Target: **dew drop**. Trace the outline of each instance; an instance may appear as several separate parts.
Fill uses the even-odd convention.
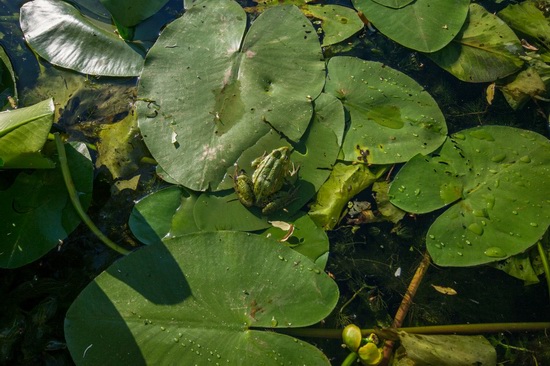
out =
[[[533,222],[532,223],[531,221],[530,226],[534,227],[538,227],[538,224]]]
[[[501,154],[496,155],[491,158],[492,161],[498,163],[498,162],[502,162],[506,157],[506,154],[503,153]]]
[[[271,326],[273,327],[277,326],[278,322],[274,317],[274,315],[271,320]]]
[[[472,232],[477,235],[482,235],[483,233],[483,227],[477,223],[472,223],[466,228]]]
[[[434,238],[435,240],[435,237],[432,233],[431,235],[430,233],[429,238],[433,240]]]
[[[529,163],[531,162],[531,158],[528,156],[526,155],[524,156],[519,159],[520,161],[525,163]]]
[[[457,252],[457,255],[462,256],[463,256],[463,253],[461,252]]]
[[[498,247],[490,247],[485,250],[484,253],[486,256],[494,258],[499,258],[506,257],[506,254],[502,248]]]
[[[479,217],[488,217],[486,209],[474,209],[472,212],[474,216]]]
[[[417,197],[420,193],[421,191],[418,187],[414,192],[414,193]]]
[[[513,210],[512,213],[513,215],[517,215],[519,213],[515,210]]]

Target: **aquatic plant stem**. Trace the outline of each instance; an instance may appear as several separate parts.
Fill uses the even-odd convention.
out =
[[[467,324],[429,326],[406,327],[396,329],[398,330],[413,334],[421,334],[425,335],[432,334],[475,334],[507,332],[513,332],[542,331],[550,329],[550,322],[525,322],[521,323],[489,323]],[[295,337],[341,339],[342,335],[342,329],[304,328],[297,328],[275,329],[269,329]],[[380,329],[361,329],[362,336],[366,337],[372,333],[377,333]]]
[[[541,260],[544,270],[547,284],[549,299],[550,301],[550,268],[546,254],[546,253],[542,244],[540,240],[539,240],[537,244],[538,251],[541,258]]]
[[[79,200],[74,183],[70,174],[65,148],[58,133],[55,133],[55,142],[58,153],[62,173],[67,190],[73,206],[84,223],[105,245],[121,254],[127,255],[130,251],[118,245],[112,241],[99,230],[92,221],[83,209]]]
[[[403,323],[405,317],[411,305],[418,288],[430,264],[430,257],[427,251],[426,251],[423,256],[422,260],[418,266],[414,275],[410,282],[406,292],[403,297],[401,304],[397,311],[392,324],[392,328],[399,328]],[[386,340],[384,344],[384,355],[380,365],[385,365],[389,364],[392,354],[394,343],[392,340]]]

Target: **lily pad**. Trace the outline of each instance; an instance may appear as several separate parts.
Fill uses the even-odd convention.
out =
[[[0,268],[14,268],[22,266],[36,260],[61,243],[79,223],[80,219],[73,207],[66,190],[60,167],[54,169],[36,170],[30,173],[25,171],[20,173],[12,185],[7,190],[0,190],[0,216],[4,219],[0,220]],[[93,169],[90,157],[84,144],[66,144],[67,156],[69,167],[76,189],[79,193],[82,206],[86,209],[91,200]]]
[[[150,245],[172,237],[180,236],[184,234],[195,232],[199,230],[194,220],[193,211],[198,195],[181,187],[174,186],[160,190],[149,195],[136,202],[131,214],[129,221],[129,226],[133,234],[144,244]]]
[[[286,239],[287,232],[280,229],[274,226],[263,232],[262,236],[268,237],[281,243],[281,245],[285,245],[306,256],[320,267],[325,268],[328,257],[329,247],[329,240],[325,230],[319,228],[307,213],[300,212],[297,217],[293,218],[292,223],[294,227],[291,235]]]
[[[459,32],[467,16],[470,0],[441,1],[423,0],[417,0],[397,9],[380,4],[380,0],[376,2],[371,0],[353,0],[354,7],[363,12],[378,30],[388,37],[406,47],[423,52],[434,52],[446,46]],[[402,5],[403,1],[397,3]]]
[[[362,21],[357,14],[355,10],[343,6],[335,5],[310,5],[301,10],[307,15],[321,20],[321,28],[324,35],[322,43],[323,47],[343,41],[363,29],[364,25]]]
[[[321,351],[310,345],[286,335],[263,330],[269,328],[302,327],[317,323],[329,314],[336,304],[339,296],[337,284],[306,257],[269,239],[239,232],[213,232],[187,235],[167,241],[165,245],[147,246],[116,262],[84,289],[68,310],[65,322],[65,335],[73,359],[84,365],[94,365],[107,363],[126,364],[203,364],[207,363],[280,365],[289,364],[330,365]]]
[[[259,143],[266,135],[277,135],[272,144],[283,137],[295,142],[304,134],[312,116],[312,102],[320,93],[324,83],[324,64],[317,35],[309,20],[295,6],[281,6],[268,9],[256,19],[243,40],[246,24],[246,16],[242,8],[232,0],[205,0],[195,2],[183,16],[167,26],[149,53],[144,70],[140,79],[138,109],[139,122],[145,141],[154,157],[166,172],[182,185],[200,191],[210,189],[214,191],[229,188],[226,174],[249,148],[260,146],[265,152],[278,147]]]
[[[31,106],[14,110],[0,113],[0,166],[3,168],[19,168],[23,169],[34,168],[54,168],[54,162],[45,157],[40,153],[45,143],[53,122],[54,110],[53,100],[49,99]]]
[[[398,9],[403,7],[413,2],[415,0],[372,0],[375,2],[386,7]]]
[[[406,161],[418,153],[427,154],[439,147],[446,138],[447,128],[444,117],[435,101],[421,86],[408,76],[381,63],[350,57],[333,57],[328,64],[328,75],[325,91],[339,98],[349,112],[351,121],[342,146],[345,161],[353,162],[362,161],[371,164],[390,164]]]
[[[547,229],[550,223],[550,203],[546,190],[550,183],[550,141],[534,132],[504,126],[485,126],[462,131],[451,136],[436,154],[430,157],[418,155],[409,161],[398,173],[390,188],[391,202],[408,212],[423,213],[449,206],[443,214],[439,216],[429,229],[426,241],[427,247],[435,263],[444,266],[470,266],[501,260],[524,251],[535,243]]]
[[[439,51],[427,55],[441,67],[463,81],[470,82],[489,82],[506,76],[518,70],[524,64],[520,57],[523,52],[520,41],[513,31],[498,17],[490,13],[478,4],[471,4],[469,15],[462,29],[451,43]]]
[[[498,16],[508,24],[511,28],[528,37],[538,45],[545,47],[548,50],[550,50],[550,40],[547,38],[550,31],[550,23],[541,10],[537,8],[536,3],[532,1],[525,1],[518,4],[513,4],[509,5],[498,13]]]
[[[87,74],[110,76],[138,76],[143,68],[143,56],[137,48],[130,45],[117,36],[110,25],[101,24],[85,17],[75,8],[66,2],[57,0],[35,0],[26,3],[21,7],[20,24],[27,42],[34,51],[52,64]]]

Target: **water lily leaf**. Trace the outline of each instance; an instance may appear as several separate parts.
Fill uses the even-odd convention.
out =
[[[25,171],[20,173],[13,184],[7,190],[0,190],[0,216],[4,219],[0,220],[0,268],[16,268],[29,263],[39,258],[63,242],[70,232],[79,224],[80,220],[70,201],[59,166],[55,169],[34,170],[31,174]],[[93,169],[91,159],[84,144],[79,143],[74,145],[66,144],[67,158],[72,177],[82,205],[86,210],[91,200]]]
[[[375,2],[379,4],[390,8],[394,8],[396,9],[401,8],[413,2],[415,0],[372,0]]]
[[[27,42],[34,51],[52,64],[87,74],[111,76],[134,76],[139,75],[143,66],[143,57],[141,53],[120,38],[113,32],[113,28],[107,29],[99,23],[86,18],[75,8],[66,2],[57,0],[34,0],[22,5],[20,16],[20,24]]]
[[[342,163],[337,163],[334,167],[328,180],[322,185],[317,194],[316,200],[311,207],[309,214],[313,221],[326,230],[330,230],[334,228],[339,221],[343,210],[346,205],[351,198],[373,184],[387,169],[382,166],[370,168],[365,164],[359,164],[349,165]]]
[[[261,234],[263,236],[268,237],[280,243],[291,248],[309,258],[321,268],[325,268],[328,257],[326,255],[329,251],[329,240],[325,231],[315,224],[315,223],[306,212],[299,212],[298,217],[294,217],[292,222],[293,228],[292,235],[286,238],[287,232],[276,227],[272,226]]]
[[[122,177],[127,177],[136,171],[139,167],[140,158],[145,155],[144,153],[145,147],[140,138],[135,114],[129,113],[123,120],[110,124],[102,124],[99,133],[99,139],[97,143],[98,156],[96,160],[96,167],[105,166],[109,171],[113,179],[118,179]]]
[[[509,5],[498,13],[498,16],[508,24],[513,29],[524,35],[528,36],[536,42],[536,44],[544,47],[548,50],[550,50],[550,41],[547,36],[550,32],[550,23],[542,11],[537,8],[535,2],[529,1],[525,1],[518,4],[513,4]]]
[[[0,114],[0,159],[3,163],[2,168],[53,168],[54,164],[51,160],[41,155],[41,151],[45,143],[53,122],[54,110],[53,100],[49,99],[31,106],[15,110],[2,112]]]
[[[255,231],[267,228],[269,225],[266,217],[262,217],[259,207],[247,208],[240,203],[237,196],[234,191],[223,191],[225,192],[207,193],[201,194],[194,208],[194,217],[200,230],[208,231],[223,230]]]
[[[166,172],[181,184],[195,190],[203,191],[209,188],[214,191],[231,188],[226,173],[247,149],[260,146],[258,142],[270,133],[296,142],[306,130],[312,116],[312,100],[318,96],[324,84],[324,65],[317,35],[309,20],[294,6],[281,6],[268,9],[255,20],[245,38],[246,16],[242,8],[232,0],[215,1],[204,0],[196,2],[183,16],[167,26],[149,53],[140,81],[138,94],[141,101],[137,102],[139,122],[145,141],[154,157]],[[260,145],[264,152],[280,146]]]
[[[159,11],[169,0],[100,0],[104,7],[111,13],[117,24],[120,24],[126,27],[132,27]]]
[[[372,164],[390,164],[406,161],[418,153],[426,154],[438,148],[446,138],[447,128],[444,118],[436,102],[421,86],[408,76],[377,62],[367,61],[352,57],[333,57],[328,64],[328,78],[324,91],[339,98],[350,113],[351,125],[346,134],[342,148],[344,160],[352,162],[363,161]]]
[[[179,236],[189,233],[195,232],[199,230],[194,220],[193,211],[198,195],[184,188],[173,186],[155,192],[139,200],[135,205],[131,213],[129,221],[129,226],[132,232],[141,243],[149,245],[160,242],[161,240]]]
[[[508,75],[516,71],[522,66],[523,62],[520,58],[521,53],[523,52],[520,41],[512,30],[500,19],[477,4],[471,4],[469,15],[461,30],[451,43],[442,49],[427,55],[441,67],[463,81],[470,82],[484,82],[493,81]]]
[[[272,240],[255,235],[236,232],[213,232],[192,234],[169,240],[163,245],[147,246],[116,262],[87,286],[72,304],[65,319],[65,333],[68,346],[73,358],[83,365],[94,365],[108,363],[135,365],[146,364],[204,364],[210,362],[223,364],[268,365],[293,364],[326,365],[330,364],[322,352],[310,345],[286,335],[261,330],[265,328],[303,327],[318,322],[328,315],[337,303],[339,293],[335,282],[306,257]]]
[[[497,356],[495,349],[487,339],[482,336],[440,335],[426,335],[410,334],[403,331],[397,332],[400,343],[400,348],[396,351],[398,362],[402,364],[421,364],[432,365],[443,364],[461,366],[474,364],[481,365],[496,365]]]
[[[420,213],[429,212],[442,207],[450,206],[430,227],[426,241],[427,247],[435,263],[444,266],[470,266],[501,260],[524,251],[535,243],[547,229],[550,223],[550,202],[547,196],[547,188],[550,183],[550,141],[534,132],[501,126],[485,126],[462,131],[451,136],[436,154],[430,157],[418,155],[409,161],[398,173],[390,188],[391,203],[409,212]]]
[[[467,16],[470,0],[440,1],[435,2],[431,0],[417,0],[397,9],[385,6],[371,0],[353,0],[354,7],[363,12],[378,30],[388,37],[406,47],[423,52],[434,52],[444,47],[458,34]]]
[[[547,88],[546,84],[550,82],[550,68],[546,63],[539,62],[533,67],[529,67],[515,75],[514,75],[513,79],[503,86],[502,86],[501,90],[510,107],[516,110],[520,108],[528,101],[532,98],[546,94]]]
[[[344,112],[341,102],[336,98],[323,92],[315,101],[315,111],[312,121],[299,143],[294,146],[290,158],[298,172],[296,181],[289,187],[284,189],[292,194],[292,201],[282,210],[269,215],[270,220],[292,220],[295,213],[303,207],[305,203],[309,201],[329,176],[332,166],[338,155],[344,132]],[[230,192],[210,193],[204,193],[197,203],[195,210],[195,218],[201,230],[230,230],[253,231],[263,229],[269,226],[266,218],[262,216],[260,208],[254,207],[247,209],[239,202],[231,187]],[[251,177],[253,172],[248,163],[241,164],[241,160],[248,162],[266,153],[263,146],[288,146],[287,142],[281,139],[278,135],[274,135],[278,141],[276,145],[264,138],[242,155],[238,162],[239,169],[243,168]],[[225,176],[232,176],[236,168],[232,166]]]
[[[323,47],[343,41],[363,29],[364,25],[363,23],[354,10],[343,6],[335,5],[310,5],[302,10],[306,15],[314,17],[321,20],[321,28],[324,35],[322,45]]]
[[[17,93],[15,75],[11,62],[3,47],[0,45],[0,109],[4,110],[9,107],[13,107],[10,102],[9,97],[14,98],[14,101],[17,101]]]

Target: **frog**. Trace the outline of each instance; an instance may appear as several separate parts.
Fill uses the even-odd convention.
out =
[[[298,169],[295,168],[290,160],[290,149],[287,145],[273,150],[269,154],[265,154],[253,161],[251,165],[254,170],[251,178],[246,174],[244,170],[239,170],[237,164],[235,164],[235,173],[233,177],[234,188],[239,200],[244,206],[249,207],[255,206],[261,208],[263,215],[268,215],[279,210],[292,201],[294,192],[281,191],[284,185],[293,177],[297,174]]]

